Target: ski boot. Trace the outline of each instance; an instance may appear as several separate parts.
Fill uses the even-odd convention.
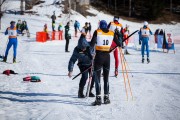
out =
[[[115,68],[115,77],[119,76],[118,75],[118,70],[119,69]]]
[[[144,56],[142,59],[142,63],[144,63]]]
[[[100,105],[101,105],[102,102],[101,97],[102,96],[96,96],[96,98],[95,102],[92,103],[93,106]]]
[[[147,59],[147,63],[150,63],[150,59],[148,57]]]
[[[16,58],[13,58],[13,63],[16,63]]]
[[[6,62],[7,61],[7,57],[4,57],[3,60],[3,62]]]
[[[104,95],[104,104],[110,104],[109,95]]]
[[[83,88],[80,87],[78,93],[78,98],[85,98],[84,94],[83,93]]]

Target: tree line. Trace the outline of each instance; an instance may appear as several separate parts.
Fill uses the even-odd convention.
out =
[[[150,20],[156,20],[158,17],[163,15],[165,13],[162,11],[173,12],[174,9],[179,6],[180,9],[180,0],[91,0],[91,4],[97,7],[99,6],[102,8],[106,9],[106,11],[110,12],[110,13],[118,15],[122,15],[132,17],[140,18]],[[177,13],[180,14],[180,12]]]

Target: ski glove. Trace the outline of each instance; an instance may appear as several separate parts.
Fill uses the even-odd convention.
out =
[[[68,75],[70,79],[72,76],[72,72],[69,72]]]

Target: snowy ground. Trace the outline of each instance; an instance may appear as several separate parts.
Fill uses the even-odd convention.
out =
[[[111,54],[111,67],[109,80],[110,82],[110,96],[111,104],[107,105],[96,106],[94,107],[89,105],[96,99],[94,98],[80,99],[77,96],[78,86],[80,77],[74,80],[72,80],[67,76],[68,72],[67,70],[68,62],[74,48],[77,44],[78,39],[73,37],[69,44],[70,53],[65,53],[65,40],[59,41],[57,40],[44,43],[39,43],[35,42],[35,35],[36,31],[41,31],[45,22],[51,22],[51,20],[45,16],[31,16],[27,15],[23,16],[6,14],[2,20],[3,26],[1,33],[5,30],[11,20],[25,19],[30,24],[29,28],[31,33],[31,38],[29,39],[25,37],[18,37],[19,42],[18,47],[18,53],[17,60],[22,62],[14,64],[9,64],[1,62],[0,65],[0,72],[2,72],[7,69],[11,69],[20,74],[17,75],[12,75],[8,76],[0,74],[0,120],[110,120],[176,120],[180,120],[180,66],[180,44],[175,45],[176,49],[176,55],[171,50],[169,54],[158,51],[152,51],[150,54],[151,64],[141,64],[141,58],[140,51],[135,50],[132,46],[129,46],[129,52],[133,55],[125,56],[131,70],[129,74],[134,100],[131,100],[130,92],[128,91],[129,98],[127,102],[123,79],[120,65],[118,78],[113,77],[114,73],[114,61],[113,54]],[[27,82],[23,82],[22,78],[29,75],[36,75],[40,77],[43,82],[37,83]],[[97,23],[96,18],[87,17],[87,19],[77,13],[71,17],[74,20],[80,17],[83,24],[84,20],[91,21],[95,28]],[[1,38],[0,43],[0,53],[3,54],[6,46],[7,37],[0,33]],[[155,28],[161,26],[167,29],[169,28],[179,30],[179,24],[175,25],[151,25]],[[138,23],[127,22],[131,23],[132,31],[138,29],[141,25]],[[75,65],[73,76],[80,72],[79,71],[78,67]],[[12,62],[12,48],[8,57],[8,62]],[[106,16],[101,14],[102,18]],[[73,26],[71,31],[73,35]],[[112,16],[108,19],[111,20]],[[132,73],[134,77],[131,77]]]

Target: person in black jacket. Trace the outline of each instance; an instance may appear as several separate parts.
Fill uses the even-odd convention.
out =
[[[93,35],[90,45],[93,49],[94,45],[96,50],[96,55],[94,61],[94,74],[93,78],[95,82],[96,92],[96,98],[95,102],[92,103],[92,105],[101,105],[102,102],[101,97],[101,84],[100,80],[101,76],[101,69],[103,69],[104,88],[104,104],[108,104],[110,103],[109,96],[109,80],[110,62],[110,56],[109,52],[111,48],[111,45],[113,41],[119,46],[121,46],[121,44],[119,41],[117,34],[110,30],[109,31],[107,27],[107,23],[105,20],[101,20],[100,23],[99,29],[96,30]]]
[[[70,24],[69,21],[65,27],[65,37],[66,43],[65,48],[65,52],[70,52],[68,49],[69,43],[70,38],[71,40],[71,36],[69,32],[70,28],[69,29]]]
[[[68,70],[69,71],[68,76],[71,77],[72,75],[74,65],[77,60],[78,60],[78,64],[77,64],[81,72],[82,72],[91,66],[92,65],[92,61],[93,49],[90,48],[89,44],[85,38],[86,37],[81,36],[78,42],[78,44],[74,49],[73,53],[69,61]],[[83,73],[82,74],[82,76],[79,83],[78,98],[85,98],[84,94],[83,93],[84,87],[86,83],[86,81],[88,78],[88,74],[90,73],[90,69],[88,70]],[[94,81],[91,82],[89,97],[95,97],[95,96],[92,92],[93,84],[94,86]]]

